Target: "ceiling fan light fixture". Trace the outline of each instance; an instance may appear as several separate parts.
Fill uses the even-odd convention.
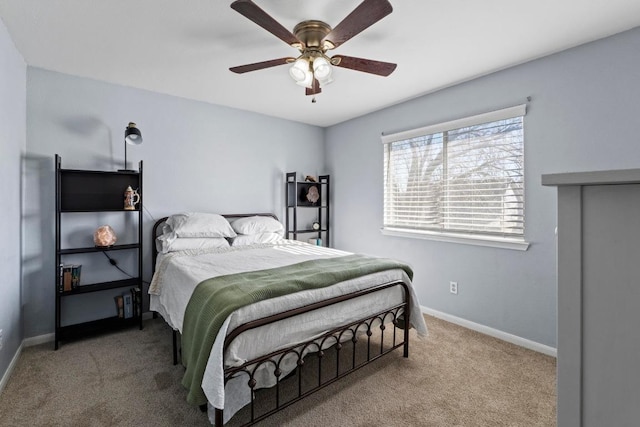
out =
[[[292,65],[289,70],[290,75],[294,81],[299,82],[305,80],[306,76],[306,69],[308,69],[308,64],[305,59],[299,58]]]
[[[310,64],[307,58],[303,57],[299,57],[292,65],[289,70],[290,75],[297,84],[304,87],[310,87],[313,81],[313,74],[310,68]]]
[[[289,74],[297,84],[306,88],[305,95],[315,95],[321,92],[320,87],[332,82],[333,66],[383,76],[388,76],[395,70],[396,64],[361,58],[339,55],[329,58],[325,52],[338,47],[390,14],[393,10],[389,0],[363,0],[358,6],[333,28],[327,23],[317,20],[307,20],[297,23],[292,33],[258,6],[251,0],[235,0],[230,4],[232,8],[300,52],[300,56],[296,58],[287,57],[229,68],[233,72],[240,74],[286,64],[292,64],[289,69]]]
[[[313,74],[309,71],[306,75],[306,77],[304,81],[297,82],[298,85],[303,87],[312,88],[313,82]]]
[[[330,76],[324,79],[318,79],[318,81],[320,85],[320,87],[324,87],[329,84],[333,82],[334,81],[332,77]]]
[[[332,71],[331,65],[327,59],[321,56],[314,59],[313,64],[314,76],[320,81],[325,80],[331,77]]]

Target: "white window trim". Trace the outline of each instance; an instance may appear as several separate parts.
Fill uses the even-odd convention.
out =
[[[388,227],[386,228],[381,228],[381,234],[389,236],[402,237],[429,240],[445,242],[497,248],[524,251],[528,249],[530,243],[524,240],[516,238],[511,238],[493,237],[482,235],[456,233],[440,232],[421,230],[412,230],[393,228]]]
[[[522,104],[515,106],[506,108],[477,115],[419,128],[387,135],[382,135],[381,142],[384,144],[395,142],[449,130],[481,124],[504,119],[526,116],[526,104]]]
[[[391,236],[413,238],[471,245],[526,251],[530,244],[522,238],[510,238],[479,234],[469,234],[420,230],[413,230],[388,227],[382,227],[381,234]],[[506,108],[437,124],[381,136],[381,143],[386,144],[458,128],[466,127],[509,118],[525,116],[527,103]]]

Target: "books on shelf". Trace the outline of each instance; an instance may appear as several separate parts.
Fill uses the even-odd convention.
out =
[[[60,268],[59,286],[58,288],[59,292],[67,292],[72,290],[80,286],[80,278],[82,265],[70,265],[60,264],[59,268]]]
[[[64,290],[64,264],[61,263],[59,266],[58,288],[58,292],[62,293]]]
[[[123,297],[122,295],[118,295],[114,297],[116,305],[117,311],[117,317],[120,318],[124,318],[124,302]]]
[[[137,317],[140,316],[141,293],[139,288],[135,287],[137,288],[131,288],[130,291],[132,299],[132,311],[133,317]]]
[[[140,316],[141,312],[140,311],[141,295],[140,288],[130,288],[129,291],[125,292],[121,295],[114,297],[116,305],[118,318],[127,319]]]
[[[133,317],[132,296],[130,293],[124,293],[122,296],[123,300],[124,312],[124,317],[125,319]]]
[[[82,265],[72,265],[71,268],[71,284],[74,289],[80,286],[80,280]]]
[[[72,289],[71,265],[67,265],[63,266],[63,291],[71,291]]]

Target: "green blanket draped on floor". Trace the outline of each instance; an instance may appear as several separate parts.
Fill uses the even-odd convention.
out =
[[[304,290],[317,289],[372,273],[399,268],[404,270],[412,280],[413,274],[412,269],[406,264],[393,260],[355,254],[341,257],[308,261],[278,268],[220,276],[208,279],[198,284],[187,306],[184,319],[182,337],[182,360],[186,370],[182,383],[188,389],[187,402],[196,405],[202,405],[208,402],[201,386],[203,376],[212,347],[219,330],[227,317],[234,311],[244,306],[263,300],[281,296]]]

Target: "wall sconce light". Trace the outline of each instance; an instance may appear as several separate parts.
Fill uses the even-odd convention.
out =
[[[126,128],[124,133],[125,149],[125,156],[124,169],[117,170],[120,172],[137,172],[134,170],[127,169],[127,145],[140,145],[143,141],[142,137],[141,132],[137,127],[135,123],[130,122]]]

